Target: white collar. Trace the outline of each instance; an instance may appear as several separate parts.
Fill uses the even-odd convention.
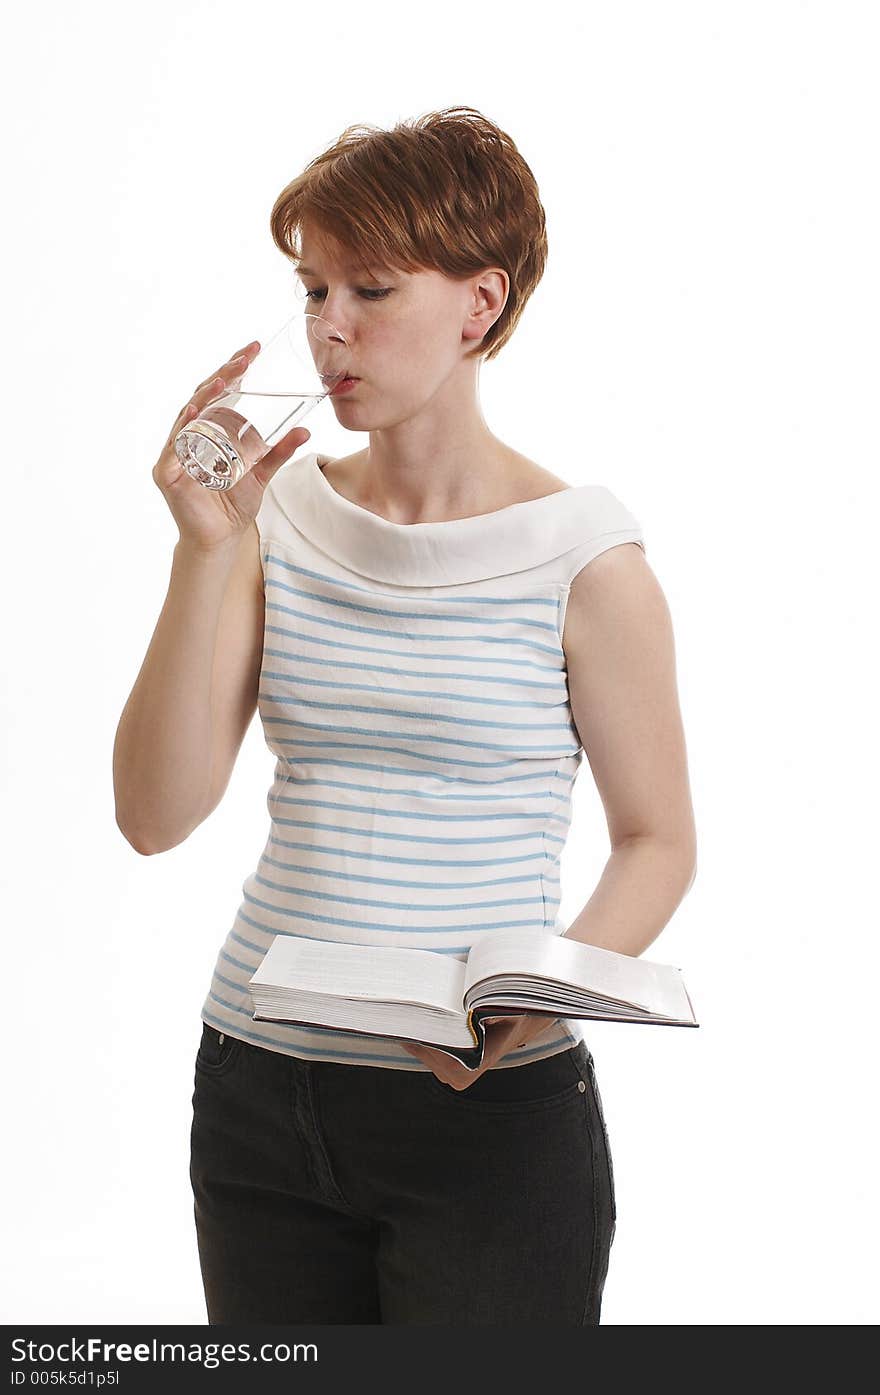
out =
[[[441,586],[468,583],[535,568],[583,543],[592,534],[610,530],[621,505],[603,485],[571,486],[540,498],[516,503],[494,511],[457,520],[409,524],[393,523],[341,496],[326,479],[321,466],[334,458],[311,452],[287,462],[273,477],[272,485],[278,504],[291,524],[322,551],[353,572],[375,580],[406,586]]]

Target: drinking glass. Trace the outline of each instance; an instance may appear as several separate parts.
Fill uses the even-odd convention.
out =
[[[180,430],[173,443],[178,458],[189,475],[206,488],[225,490],[232,488],[266,453],[345,378],[349,354],[345,338],[326,318],[298,311],[268,340],[251,363],[224,394],[209,403],[199,415]]]

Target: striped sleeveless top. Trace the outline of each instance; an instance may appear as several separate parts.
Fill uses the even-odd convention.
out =
[[[247,984],[276,935],[415,948],[465,959],[470,946],[490,931],[515,927],[560,934],[560,860],[569,828],[573,787],[584,753],[569,707],[562,629],[570,585],[576,573],[604,550],[629,541],[645,546],[638,522],[605,486],[582,485],[458,521],[394,524],[341,496],[322,473],[328,458],[311,452],[285,463],[266,488],[257,518],[265,589],[265,624],[258,707],[266,742],[277,760],[268,800],[268,837],[217,959],[200,1018],[218,1030],[264,1048],[309,1060],[409,1070],[430,1069],[393,1039],[255,1021]],[[568,1049],[582,1039],[574,1024],[559,1018],[523,1048],[511,1048],[496,1067],[518,1066]]]

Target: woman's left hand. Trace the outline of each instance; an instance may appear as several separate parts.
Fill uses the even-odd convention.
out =
[[[549,1025],[558,1021],[557,1017],[527,1015],[483,1018],[485,1029],[485,1047],[482,1065],[475,1071],[469,1070],[449,1055],[422,1043],[416,1045],[406,1042],[400,1042],[404,1049],[425,1063],[442,1082],[457,1090],[464,1090],[513,1048],[524,1045],[545,1030]]]

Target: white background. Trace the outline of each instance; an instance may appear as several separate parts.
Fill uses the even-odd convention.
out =
[[[385,127],[444,105],[473,105],[510,132],[536,175],[548,218],[550,265],[509,346],[482,373],[482,408],[495,434],[573,484],[605,483],[636,515],[672,611],[700,850],[696,884],[648,956],[681,966],[702,1025],[696,1032],[597,1024],[588,1028],[611,1138],[619,1217],[603,1305],[602,1324],[861,1324],[877,1322],[877,1018],[878,1014],[876,578],[878,327],[878,36],[876,7],[849,2],[542,4],[529,22],[501,4],[283,6],[159,0],[141,7],[52,2],[7,20],[4,331],[2,819],[5,1107],[3,1321],[29,1323],[205,1322],[188,1175],[193,1065],[211,967],[266,838],[273,760],[255,718],[222,806],[183,845],[159,857],[138,856],[115,827],[111,759],[115,729],[165,598],[176,528],[150,471],[179,406],[234,349],[280,324],[290,303],[293,271],[269,239],[268,216],[277,192],[353,121]],[[602,808],[585,762],[563,872],[563,918],[572,920],[592,892],[609,851]],[[368,440],[341,430],[328,403],[309,417],[310,449],[345,455]]]

